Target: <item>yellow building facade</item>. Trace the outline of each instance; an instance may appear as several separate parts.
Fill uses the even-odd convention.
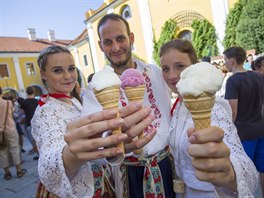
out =
[[[236,0],[105,0],[103,4],[96,10],[88,10],[85,15],[86,33],[81,45],[77,42],[73,42],[71,46],[71,51],[74,51],[75,57],[79,57],[79,60],[83,59],[84,53],[88,59],[88,65],[87,69],[82,70],[86,78],[91,72],[96,72],[102,69],[106,63],[106,60],[98,45],[99,38],[97,34],[97,25],[100,18],[109,13],[114,13],[119,14],[126,18],[135,37],[135,41],[132,52],[147,62],[154,63],[152,55],[153,49],[153,42],[154,36],[157,40],[160,36],[161,29],[167,20],[172,19],[177,22],[179,29],[175,34],[179,37],[184,37],[185,33],[189,33],[192,32],[191,24],[194,19],[206,19],[215,26],[218,37],[218,46],[220,53],[224,50],[221,44],[224,37],[225,25],[226,18],[230,9],[234,6]],[[80,60],[79,62],[80,67],[84,68]]]

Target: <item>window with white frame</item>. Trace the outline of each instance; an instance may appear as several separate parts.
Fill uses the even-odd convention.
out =
[[[31,76],[36,74],[35,68],[34,67],[34,63],[30,62],[25,64],[26,66],[26,71],[28,76]]]
[[[122,10],[121,15],[124,19],[128,19],[132,17],[131,12],[131,10],[129,6],[127,5],[125,5]]]
[[[6,64],[1,63],[0,66],[0,78],[3,78],[8,77],[9,78],[10,77],[8,69],[8,65]]]
[[[87,66],[88,66],[88,64],[87,55],[83,55],[84,65]]]

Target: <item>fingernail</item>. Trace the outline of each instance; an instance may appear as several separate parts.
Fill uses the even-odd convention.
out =
[[[151,108],[147,107],[144,108],[144,109],[147,114],[150,114],[152,112]]]
[[[193,135],[189,137],[189,141],[190,143],[194,143],[195,141],[195,137]]]
[[[116,152],[117,155],[122,154],[123,154],[123,150],[121,149],[117,149]]]
[[[135,107],[140,108],[142,107],[142,102],[136,102],[135,105]]]
[[[116,118],[118,119],[115,119],[115,124],[120,126],[121,125],[125,124],[124,123],[124,119],[120,118]]]
[[[115,109],[111,109],[113,110],[109,110],[109,115],[116,115],[117,114],[117,110]]]
[[[127,139],[127,134],[120,134],[118,138],[118,140],[123,141]]]

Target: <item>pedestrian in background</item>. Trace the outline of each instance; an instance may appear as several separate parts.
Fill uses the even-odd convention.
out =
[[[10,170],[11,165],[15,165],[15,166],[17,173],[16,173],[18,178],[23,177],[26,173],[26,169],[23,169],[21,164],[22,162],[20,150],[18,133],[16,129],[16,125],[14,120],[13,117],[13,107],[12,102],[8,100],[4,100],[2,97],[2,89],[0,86],[0,108],[3,112],[2,111],[2,116],[0,116],[0,131],[1,135],[5,135],[3,141],[5,141],[6,145],[2,147],[0,147],[0,165],[4,170],[4,179],[9,181],[12,177]]]
[[[232,110],[233,121],[238,130],[238,134],[245,150],[248,155],[254,163],[257,169],[260,173],[260,180],[262,188],[262,192],[264,196],[264,76],[257,72],[245,70],[243,67],[243,64],[246,59],[246,54],[245,50],[241,47],[231,47],[223,52],[224,56],[225,64],[229,71],[233,72],[233,75],[229,77],[226,84],[226,88],[225,99],[228,100]]]
[[[26,118],[26,135],[31,144],[33,148],[31,149],[30,153],[37,153],[37,154],[34,158],[33,156],[33,160],[38,160],[39,157],[37,148],[36,143],[32,135],[31,126],[31,120],[38,105],[38,101],[35,97],[34,88],[31,86],[30,86],[26,88],[27,98],[22,102],[20,107],[24,110]]]

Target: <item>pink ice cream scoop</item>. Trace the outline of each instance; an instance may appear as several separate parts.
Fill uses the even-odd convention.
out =
[[[125,87],[136,87],[140,85],[144,85],[145,83],[144,78],[141,72],[135,69],[129,69],[125,70],[122,74],[120,78],[122,82],[121,85],[121,86],[124,90]]]

